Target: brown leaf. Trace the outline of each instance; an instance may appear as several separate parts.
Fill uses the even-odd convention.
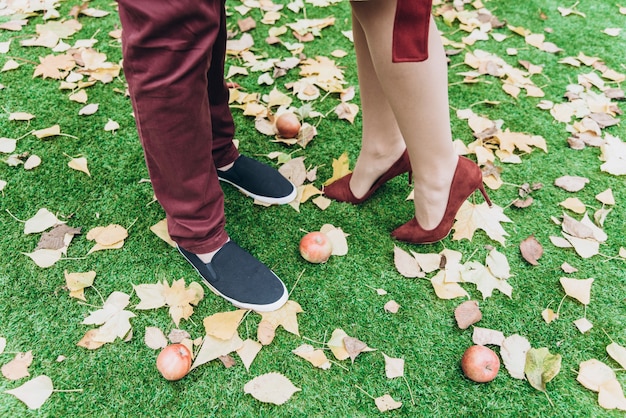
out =
[[[576,192],[582,190],[589,181],[589,179],[583,177],[575,176],[563,176],[556,179],[554,185],[570,192]]]
[[[457,324],[460,329],[467,329],[471,325],[478,322],[482,319],[482,314],[479,307],[478,302],[471,300],[462,303],[455,309],[454,313]]]
[[[353,364],[355,359],[359,354],[363,352],[374,351],[374,349],[369,348],[365,343],[353,337],[345,336],[343,341],[345,348],[349,355]]]
[[[81,233],[81,228],[74,228],[70,227],[65,224],[58,224],[49,231],[43,233],[35,249],[53,249],[57,250],[65,248],[67,245],[65,241],[69,235],[71,239],[74,235]]]
[[[218,358],[227,369],[236,365],[236,362],[234,358],[228,354],[228,355],[219,356]]]
[[[258,326],[257,333],[257,338],[262,345],[269,345],[273,340],[275,336],[276,327],[273,323],[268,320],[261,320]]]
[[[256,22],[252,17],[248,17],[248,18],[238,20],[237,23],[238,27],[241,32],[246,32],[256,28]]]
[[[28,371],[28,367],[32,364],[33,358],[32,351],[28,351],[28,352],[16,354],[13,360],[2,366],[1,371],[2,375],[6,378],[10,380],[17,380],[30,375]]]
[[[520,243],[520,250],[522,255],[524,259],[532,265],[538,265],[538,259],[542,257],[543,252],[543,248],[536,238],[532,235]]]

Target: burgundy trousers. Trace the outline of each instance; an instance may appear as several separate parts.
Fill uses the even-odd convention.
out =
[[[226,20],[223,0],[118,0],[119,14],[122,25],[123,65],[130,92],[137,128],[155,195],[166,212],[170,236],[177,244],[193,253],[203,253],[215,250],[226,242],[224,200],[216,169],[232,162],[238,157],[238,152],[232,141],[234,134],[234,126],[228,103],[228,90],[224,82],[224,68],[226,37]]]

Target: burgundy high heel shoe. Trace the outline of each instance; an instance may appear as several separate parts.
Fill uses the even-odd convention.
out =
[[[405,150],[401,157],[382,175],[377,179],[365,195],[360,198],[356,198],[350,189],[350,181],[352,172],[332,183],[324,188],[324,193],[327,197],[337,201],[348,202],[354,204],[360,204],[366,200],[379,188],[385,183],[393,178],[406,172],[409,172],[409,184],[411,181],[411,167],[407,149]]]
[[[461,206],[468,197],[478,189],[481,193],[491,208],[492,204],[484,188],[481,170],[476,163],[464,157],[459,157],[455,173],[453,178],[446,208],[443,218],[437,227],[431,230],[426,230],[421,227],[415,217],[408,222],[393,231],[392,236],[398,240],[416,244],[428,244],[440,241],[447,237],[452,228],[455,217]]]

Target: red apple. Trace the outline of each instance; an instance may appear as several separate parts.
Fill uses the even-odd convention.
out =
[[[178,343],[169,345],[160,352],[156,360],[157,368],[164,378],[171,381],[182,379],[190,370],[192,359],[192,355],[189,349],[183,344]]]
[[[279,115],[275,122],[276,129],[278,133],[281,137],[288,138],[295,138],[299,133],[301,127],[301,123],[296,115],[290,112],[286,112]]]
[[[318,231],[314,232],[311,232],[304,235],[300,242],[299,247],[300,253],[304,259],[312,263],[323,263],[328,260],[332,252],[332,243],[326,234]]]
[[[480,345],[473,345],[466,350],[463,355],[461,361],[461,367],[466,377],[475,382],[481,383],[490,382],[497,376],[500,366],[500,361],[498,355],[488,347]]]

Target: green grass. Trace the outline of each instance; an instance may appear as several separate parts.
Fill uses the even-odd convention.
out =
[[[471,330],[458,330],[452,313],[461,300],[438,300],[428,281],[401,277],[393,265],[393,245],[389,232],[413,216],[406,177],[393,180],[360,207],[334,203],[324,212],[308,201],[297,212],[288,206],[262,208],[229,187],[225,187],[227,230],[235,240],[273,268],[292,291],[292,297],[306,311],[298,316],[301,338],[280,329],[274,342],[263,349],[248,372],[239,361],[229,370],[216,361],[201,366],[179,382],[165,382],[153,366],[157,353],[142,342],[145,326],[157,326],[167,334],[174,326],[165,309],[135,312],[136,296],[131,299],[133,338],[88,351],[75,345],[90,327],[80,323],[95,308],[68,297],[62,272],[96,270],[95,288],[105,297],[115,290],[132,294],[132,284],[179,279],[200,280],[189,265],[173,250],[148,230],[165,215],[153,198],[145,167],[128,98],[113,89],[125,89],[123,78],[89,88],[89,102],[101,104],[95,116],[78,117],[82,105],[69,101],[56,80],[31,78],[38,58],[51,52],[43,48],[23,48],[17,43],[43,19],[34,16],[22,32],[0,31],[0,42],[13,39],[9,53],[0,56],[0,65],[15,56],[22,66],[17,70],[0,73],[2,113],[0,117],[0,137],[13,138],[59,123],[65,136],[42,140],[29,135],[18,141],[17,151],[40,155],[44,163],[32,171],[0,164],[0,179],[9,182],[0,197],[1,248],[0,285],[0,336],[8,340],[0,365],[9,362],[15,352],[33,351],[34,361],[29,369],[31,376],[49,375],[57,389],[79,389],[83,392],[54,393],[38,411],[30,411],[12,395],[0,394],[0,416],[105,416],[362,417],[379,415],[373,401],[356,386],[376,397],[388,393],[405,404],[393,416],[619,416],[598,406],[597,395],[576,382],[579,362],[595,358],[617,368],[604,349],[611,339],[626,346],[625,281],[624,260],[597,256],[585,260],[548,242],[561,229],[550,220],[563,214],[558,203],[573,195],[553,186],[554,179],[566,174],[589,177],[591,183],[574,195],[595,208],[600,207],[594,196],[610,187],[618,201],[604,225],[609,238],[600,252],[614,257],[625,244],[624,179],[600,172],[599,149],[569,150],[565,126],[535,106],[540,99],[507,97],[496,78],[482,76],[491,83],[462,84],[463,54],[450,57],[450,108],[467,108],[492,119],[502,119],[509,130],[543,136],[548,141],[548,154],[538,150],[522,157],[523,164],[502,166],[505,186],[489,195],[502,208],[517,197],[517,184],[541,182],[545,187],[532,194],[536,201],[529,209],[505,209],[512,222],[503,225],[509,235],[503,247],[479,231],[471,242],[447,240],[428,246],[400,245],[403,249],[427,253],[449,248],[463,252],[464,258],[483,262],[491,245],[506,255],[512,268],[513,298],[497,293],[483,301],[474,286],[464,286],[480,304],[484,319],[477,325],[527,337],[533,347],[546,347],[564,357],[560,374],[547,386],[551,401],[524,381],[513,379],[503,368],[493,383],[476,385],[463,377],[458,363],[463,352],[471,343]],[[550,27],[545,39],[565,49],[558,56],[538,51],[505,28],[495,30],[511,36],[503,42],[485,41],[468,48],[490,51],[516,67],[521,59],[545,66],[543,74],[532,78],[546,93],[545,99],[560,102],[566,86],[591,69],[567,67],[556,61],[580,53],[601,58],[612,70],[626,72],[623,51],[625,32],[615,39],[600,33],[606,27],[625,27],[626,18],[612,1],[583,2],[576,8],[587,15],[562,17],[556,7],[569,5],[550,0],[523,2],[492,0],[484,3],[502,21],[539,33]],[[273,143],[254,129],[254,121],[234,110],[241,151],[274,164],[264,156],[275,150],[306,156],[307,165],[318,166],[318,187],[332,174],[331,161],[347,150],[353,163],[359,150],[360,118],[352,125],[331,114],[318,124],[318,136],[304,149]],[[93,243],[80,234],[69,246],[69,259],[43,270],[21,253],[33,251],[40,235],[23,235],[23,223],[44,206],[85,233],[93,227],[117,223],[130,228],[124,248],[85,255]],[[378,349],[323,372],[290,352],[302,343],[327,340],[336,327]],[[335,16],[337,22],[303,50],[307,56],[326,55],[338,47],[349,53],[336,61],[345,68],[346,84],[357,86],[353,47],[341,32],[350,29],[349,4],[345,1],[328,8],[307,7],[307,18]],[[309,265],[298,255],[297,244],[304,231],[316,230],[328,222],[348,232],[349,254],[322,265]],[[302,390],[281,406],[262,404],[243,392],[244,384],[260,374],[280,371]],[[559,321],[547,325],[539,315],[546,305],[556,309],[563,295],[559,280],[563,261],[580,269],[573,277],[595,279],[588,309],[572,299],[564,300]],[[106,34],[119,25],[113,3],[100,0],[91,5],[114,13],[102,19],[80,17],[83,28],[73,39],[98,38],[97,48],[113,62],[121,60],[121,47]],[[203,334],[202,318],[233,307],[208,292],[189,321],[180,324],[196,338]],[[530,266],[519,254],[518,244],[533,233],[546,250],[537,267]],[[261,24],[253,31],[258,53],[271,57],[289,57],[284,47],[264,45],[268,27]],[[385,378],[383,353],[406,359],[405,380]],[[466,121],[458,120],[452,110],[453,136],[469,144],[473,139]],[[67,168],[69,156],[87,156],[92,177]],[[259,315],[251,314],[238,329],[242,338],[255,338]],[[254,75],[233,79],[249,91],[269,92],[272,87],[258,86]],[[313,104],[315,110],[328,114],[339,102],[335,94]],[[9,121],[8,114],[19,110],[37,115],[30,123]],[[582,335],[571,322],[585,315],[595,327]],[[438,20],[439,29],[449,38],[457,40],[464,34]],[[402,306],[397,314],[385,313],[382,305],[391,298]],[[109,117],[122,125],[117,133],[104,132],[103,127]],[[20,386],[26,379],[13,382],[1,377],[0,392]],[[94,289],[86,289],[87,301],[94,306],[103,303]],[[295,69],[275,85],[285,93],[284,83],[299,78]],[[626,140],[623,124],[604,130]],[[67,1],[58,8],[64,17],[77,1]],[[286,10],[281,22],[303,17]],[[516,58],[504,53],[510,46],[520,50]],[[379,297],[372,288],[384,288],[389,295]],[[626,373],[617,371],[619,382],[626,386]],[[499,101],[500,105],[477,104],[486,100]],[[229,20],[235,29],[237,12]]]

